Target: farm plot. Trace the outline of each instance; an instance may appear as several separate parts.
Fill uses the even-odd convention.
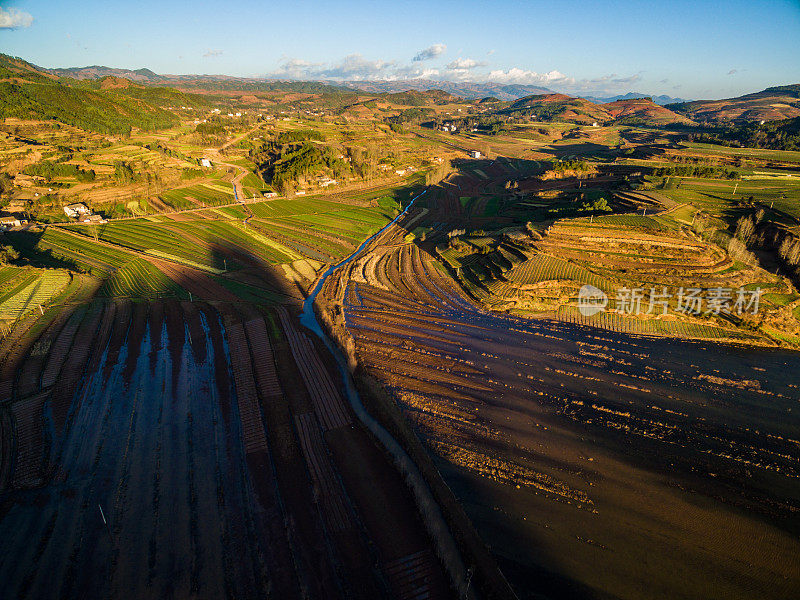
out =
[[[173,281],[150,263],[140,258],[129,258],[128,262],[115,271],[106,279],[99,290],[99,295],[107,297],[155,298],[169,296],[185,296],[185,292]]]
[[[608,281],[580,266],[547,254],[537,254],[530,259],[517,265],[508,273],[507,278],[512,282],[520,286],[529,285],[550,280],[569,280],[577,283],[592,285],[603,290],[609,290],[611,286]]]
[[[167,204],[177,210],[181,210],[189,208],[196,208],[200,206],[213,206],[235,202],[232,187],[215,184],[198,184],[192,186],[174,189],[161,194],[162,200]]]
[[[189,594],[192,589],[214,590],[214,594],[266,595],[269,589],[280,589],[283,597],[296,597],[296,592],[278,584],[293,577],[290,565],[276,563],[274,549],[287,542],[285,531],[278,540],[265,533],[251,481],[254,476],[245,460],[242,428],[232,381],[215,373],[217,361],[226,366],[225,345],[214,342],[213,330],[220,331],[220,322],[202,321],[202,334],[189,342],[179,311],[168,309],[169,322],[155,321],[160,332],[142,329],[119,346],[119,352],[104,353],[99,345],[100,361],[76,395],[65,430],[55,437],[50,460],[71,494],[47,494],[48,501],[35,508],[18,496],[7,497],[9,509],[0,520],[4,549],[0,556],[0,572],[7,592],[15,596],[64,597],[76,594],[93,599],[123,593],[164,595],[169,590]],[[43,426],[41,403],[34,398],[14,404],[27,429]],[[36,459],[22,461],[15,486],[20,489],[39,483],[30,467]],[[106,533],[97,506],[101,505],[110,525]],[[129,321],[118,321],[114,327],[127,331]],[[84,542],[87,537],[97,541],[88,547]],[[117,543],[124,545],[125,553],[119,553]],[[141,325],[140,313],[132,327]],[[75,332],[64,332],[65,342]],[[26,436],[35,447],[37,438]]]
[[[8,320],[13,321],[18,319],[31,310],[38,309],[40,305],[45,305],[64,290],[72,280],[70,274],[62,271],[55,271],[45,270],[35,275],[32,280],[28,279],[8,293],[4,298],[0,299],[0,320]]]
[[[144,219],[130,221],[111,222],[98,229],[99,239],[141,252],[164,258],[214,272],[222,272],[225,267],[224,257],[217,253],[202,240],[188,240],[177,232],[157,223],[153,223]],[[92,233],[87,225],[72,225],[67,228],[87,236]]]

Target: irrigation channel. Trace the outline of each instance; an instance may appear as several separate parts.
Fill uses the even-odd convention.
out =
[[[373,241],[408,213],[417,199],[428,191],[424,190],[412,199],[408,206],[394,219],[383,228],[365,241],[350,255],[337,264],[330,267],[322,276],[305,301],[300,323],[319,337],[335,358],[341,375],[346,396],[358,418],[381,443],[391,455],[413,493],[425,525],[434,541],[447,570],[461,597],[477,600],[477,595],[469,586],[470,578],[454,538],[428,485],[418,468],[402,447],[382,425],[368,413],[363,404],[353,381],[346,358],[320,326],[314,308],[315,300],[330,275],[351,262]]]

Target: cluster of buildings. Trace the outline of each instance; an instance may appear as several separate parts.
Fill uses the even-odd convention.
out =
[[[74,204],[65,205],[63,209],[66,215],[82,223],[91,223],[102,224],[108,222],[101,215],[95,214],[83,203],[72,203]]]
[[[0,217],[0,231],[6,231],[19,226],[28,224],[26,220],[21,220],[14,216],[9,215]]]

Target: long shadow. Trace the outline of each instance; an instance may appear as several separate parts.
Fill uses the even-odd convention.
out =
[[[611,514],[617,498],[625,499],[619,506],[636,505],[638,513],[630,518],[648,526],[652,548],[634,540],[643,534],[624,523],[609,523],[581,542],[590,546],[614,539],[614,549],[598,551],[598,569],[630,568],[629,553],[650,554],[657,562],[664,536],[673,536],[668,521],[659,521],[659,512],[634,496],[648,488],[656,497],[664,492],[657,480],[675,491],[676,512],[683,502],[692,519],[707,509],[717,519],[733,518],[748,527],[776,528],[792,536],[800,535],[800,524],[792,515],[800,506],[800,492],[779,475],[774,482],[768,470],[757,476],[725,448],[753,448],[764,458],[794,452],[780,440],[800,433],[800,421],[784,411],[798,395],[790,371],[800,370],[800,354],[792,351],[751,349],[716,343],[646,338],[565,323],[531,320],[464,308],[454,301],[437,307],[448,326],[427,325],[429,331],[450,341],[445,347],[422,334],[425,323],[416,321],[410,308],[408,334],[384,333],[386,348],[419,348],[422,356],[447,355],[447,373],[463,364],[475,365],[484,356],[495,357],[488,363],[501,371],[476,369],[476,381],[482,384],[489,378],[499,378],[513,390],[526,387],[532,393],[525,397],[509,392],[476,393],[474,403],[442,398],[443,403],[490,416],[494,408],[502,408],[501,417],[479,422],[502,433],[485,444],[477,435],[469,440],[485,454],[513,462],[528,450],[535,456],[533,465],[551,463],[559,474],[575,472],[575,461],[565,459],[559,431],[568,431],[572,452],[608,457],[579,470],[604,492],[586,489],[607,499],[597,507],[601,514]],[[446,426],[422,427],[423,419],[408,419],[419,436],[434,442],[426,447],[485,541],[497,549],[496,560],[524,598],[617,598],[613,582],[604,592],[571,575],[570,542],[564,542],[564,552],[541,551],[548,536],[522,531],[524,521],[547,523],[541,498],[491,483],[474,471],[456,465],[437,449],[452,440]],[[405,392],[420,393],[415,387],[405,388],[402,367],[396,373],[393,397],[409,416],[420,412],[418,404],[407,404]],[[435,246],[447,238],[433,235],[426,241],[414,240],[423,256],[438,262]],[[675,538],[670,560],[696,551],[693,539]],[[636,490],[615,481],[619,475],[615,463],[640,475]],[[702,585],[706,566],[684,564],[686,581]],[[662,437],[638,431],[636,423],[664,423],[671,432]],[[550,425],[554,437],[529,435],[526,423],[533,420]],[[601,361],[584,357],[581,348],[593,341],[607,357]],[[412,225],[415,229],[447,218],[433,207],[430,213]],[[800,474],[797,460],[776,458],[775,468]],[[606,418],[594,405],[629,416]],[[757,380],[759,389],[743,387],[742,378]],[[441,375],[433,368],[423,380],[438,381]],[[371,312],[383,294],[369,294]],[[631,388],[618,387],[618,381],[639,381]],[[452,434],[460,440],[466,431],[458,427]],[[377,363],[374,368],[394,371],[395,367]],[[663,585],[676,585],[665,573]],[[731,577],[745,577],[747,573],[731,571]],[[370,290],[359,284],[362,299]],[[401,240],[410,228],[394,236]],[[434,282],[420,282],[433,290]],[[705,523],[693,522],[702,531]],[[385,311],[398,311],[392,304]]]

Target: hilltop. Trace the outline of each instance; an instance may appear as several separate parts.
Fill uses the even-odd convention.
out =
[[[131,81],[143,83],[158,83],[163,82],[165,78],[146,68],[134,70],[96,65],[81,67],[60,68],[42,69],[42,70],[59,77],[64,77],[78,79],[98,79],[110,76],[127,79]]]
[[[507,107],[499,111],[499,113],[520,116],[529,116],[544,120],[552,120],[556,119],[581,123],[590,124],[594,122],[605,121],[609,119],[609,113],[603,108],[585,99],[572,97],[564,94],[549,93],[529,96],[518,100],[512,103]]]
[[[669,125],[678,123],[687,124],[694,123],[689,119],[653,102],[650,98],[629,99],[619,100],[601,105],[616,122],[626,124],[640,124]]]

